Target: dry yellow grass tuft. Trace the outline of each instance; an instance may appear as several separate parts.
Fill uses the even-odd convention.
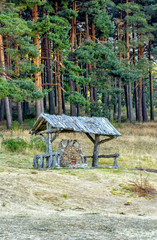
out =
[[[156,193],[157,195],[157,190],[153,187],[148,178],[148,175],[144,176],[141,172],[140,175],[135,177],[137,178],[133,181],[130,181],[129,185],[131,190],[137,194],[139,195],[137,196],[144,197],[150,197],[155,196]]]

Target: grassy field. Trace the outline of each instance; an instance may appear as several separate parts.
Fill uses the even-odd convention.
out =
[[[146,123],[132,125],[127,123],[116,126],[122,136],[109,142],[102,144],[100,148],[100,154],[108,154],[119,153],[120,155],[118,162],[121,167],[124,168],[134,169],[135,167],[146,168],[156,168],[157,164],[157,122],[150,122]],[[5,159],[3,164],[12,164],[18,166],[25,167],[28,161],[28,167],[29,165],[29,160],[32,159],[34,154],[41,153],[36,149],[31,150],[27,148],[21,149],[17,154],[7,152],[1,145],[2,137],[0,137],[0,149],[1,159]],[[81,145],[84,155],[92,155],[93,151],[93,145],[89,139],[87,138],[85,134],[73,133],[67,134],[60,134],[53,144],[54,152],[58,149],[59,142],[63,139],[77,139]],[[9,131],[5,130],[0,130],[0,134],[3,135],[4,139],[14,138],[19,137],[30,143],[32,137],[29,133],[29,130],[24,129],[16,130]],[[99,166],[107,167],[112,165],[112,159],[100,159]],[[9,157],[9,162],[6,162],[6,158],[7,154]],[[88,163],[91,167],[91,158]],[[18,153],[18,159],[16,159]]]
[[[46,240],[44,239],[84,240],[123,239],[121,240],[136,239],[140,240],[147,239],[156,240],[157,233],[156,229],[157,221],[157,195],[155,189],[157,189],[157,173],[137,170],[136,167],[157,170],[157,122],[143,124],[139,124],[131,125],[127,123],[122,125],[115,126],[123,136],[101,146],[100,154],[120,153],[118,162],[121,168],[117,169],[110,168],[113,163],[113,159],[100,159],[99,164],[100,168],[96,169],[91,168],[87,169],[67,169],[37,170],[32,167],[33,155],[40,153],[39,149],[24,148],[17,152],[9,152],[1,145],[3,138],[7,139],[19,137],[30,143],[32,137],[31,136],[28,129],[15,129],[11,131],[3,130],[1,125],[0,138],[0,177],[1,181],[0,192],[0,238],[12,240],[21,239]],[[93,145],[84,134],[75,134],[61,134],[54,142],[53,149],[57,150],[59,142],[63,139],[77,139],[81,146],[85,155],[91,155],[93,150]],[[132,190],[130,183],[142,183],[144,187],[152,187],[151,193],[141,197],[137,193]],[[89,160],[89,166],[91,166],[91,160]]]

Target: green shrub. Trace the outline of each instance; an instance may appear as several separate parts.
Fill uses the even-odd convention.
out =
[[[22,127],[20,123],[19,122],[15,120],[14,122],[13,120],[12,127],[11,129],[15,131],[16,130],[22,129]]]
[[[45,153],[46,149],[46,143],[39,137],[34,137],[36,138],[32,138],[30,142],[29,147],[31,149],[36,149],[40,151],[44,151]]]
[[[32,128],[36,120],[36,118],[31,118],[33,119],[25,119],[25,121],[24,122],[27,128]]]
[[[2,141],[2,145],[9,151],[11,152],[22,151],[27,148],[28,144],[27,142],[22,139],[18,137],[18,138],[7,139]]]

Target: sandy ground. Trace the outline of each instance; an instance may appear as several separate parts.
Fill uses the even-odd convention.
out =
[[[109,239],[142,239],[148,239],[157,240],[157,196],[150,198],[137,197],[135,194],[133,195],[121,187],[122,184],[127,184],[130,178],[133,179],[134,173],[127,170],[119,170],[97,169],[79,170],[75,169],[67,170],[50,170],[42,171],[31,169],[4,168],[0,167],[0,178],[1,182],[0,189],[0,239],[6,239],[10,240],[19,239],[32,239],[73,240],[94,239],[98,240]],[[157,173],[151,173],[150,177],[152,184],[156,184]]]

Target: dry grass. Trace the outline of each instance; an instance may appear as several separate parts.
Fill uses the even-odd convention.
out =
[[[144,168],[156,168],[157,154],[157,145],[155,129],[155,124],[148,123],[144,125],[144,129],[139,125],[134,126],[127,124],[118,127],[123,136],[101,146],[100,153],[120,153],[119,164],[123,168],[117,169],[107,168],[112,165],[113,159],[100,159],[100,166],[106,166],[106,168],[90,169],[56,169],[43,171],[32,168],[33,155],[37,154],[37,150],[31,150],[25,149],[25,152],[12,153],[5,151],[1,146],[2,139],[0,136],[0,177],[1,181],[0,194],[0,210],[1,214],[0,223],[1,225],[0,238],[11,240],[18,239],[35,239],[91,239],[149,239],[151,234],[151,239],[156,240],[157,195],[154,194],[155,197],[140,197],[130,189],[128,183],[130,180],[137,183],[133,168],[138,165]],[[77,139],[81,145],[85,155],[91,155],[93,150],[93,146],[89,139],[83,134],[61,134],[54,143],[53,149],[56,150],[61,139]],[[20,137],[29,142],[31,137],[27,130],[6,131],[0,131],[5,139],[13,137]],[[149,182],[145,182],[144,187],[156,186],[156,173],[151,172]],[[142,173],[136,169],[137,175]]]
[[[141,172],[140,175],[135,177],[137,178],[133,181],[130,181],[129,185],[131,190],[137,194],[139,195],[137,196],[144,197],[148,197],[146,196],[150,197],[149,196],[151,197],[155,195],[153,194],[157,194],[157,190],[153,187],[149,180],[149,176],[148,175],[144,176]]]
[[[122,136],[100,146],[100,154],[108,154],[119,153],[120,155],[118,162],[121,167],[134,169],[135,167],[146,168],[156,168],[157,164],[157,143],[156,139],[157,135],[157,122],[148,122],[150,123],[145,123],[132,125],[128,123],[118,126],[117,125],[117,129],[121,132]],[[83,151],[84,155],[92,155],[93,149],[93,145],[89,139],[87,138],[85,134],[73,133],[67,134],[60,134],[53,144],[54,151],[58,149],[59,142],[63,139],[77,139],[81,146]],[[17,136],[22,138],[28,142],[30,142],[31,136],[28,130],[21,130],[11,131],[3,130],[0,132],[5,138],[17,137]],[[114,160],[110,159],[100,159],[99,166],[112,166]],[[37,150],[31,150],[25,149],[25,153],[28,158],[32,158],[34,154],[38,154]],[[1,147],[2,138],[0,136],[0,150],[3,155],[4,151]],[[89,166],[91,163],[91,159],[89,159]]]

